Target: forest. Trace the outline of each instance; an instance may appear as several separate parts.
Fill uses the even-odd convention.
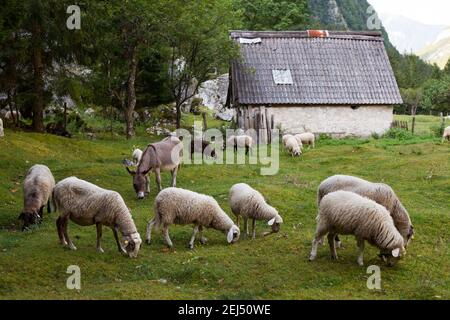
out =
[[[21,120],[13,116],[14,125],[40,132],[69,124],[70,130],[78,130],[85,124],[76,114],[64,112],[65,108],[75,105],[81,110],[96,110],[110,125],[112,131],[116,121],[126,123],[123,131],[128,138],[134,135],[136,114],[146,112],[153,119],[166,116],[179,128],[181,124],[182,106],[193,96],[201,83],[228,71],[230,60],[239,55],[229,38],[228,31],[240,29],[255,30],[300,30],[316,28],[341,29],[345,26],[333,24],[325,7],[327,1],[309,0],[207,0],[190,1],[138,0],[111,2],[88,0],[79,3],[80,27],[71,29],[66,27],[74,12],[68,11],[71,1],[43,0],[3,0],[0,15],[0,109],[24,116]],[[424,62],[414,55],[401,55],[390,43],[386,32],[382,29],[386,39],[386,46],[404,101],[403,105],[396,106],[395,112],[399,114],[431,114],[448,113],[450,106],[450,61],[444,70]],[[348,30],[367,30],[367,1],[339,0],[338,5]],[[177,114],[169,112],[172,103]]]

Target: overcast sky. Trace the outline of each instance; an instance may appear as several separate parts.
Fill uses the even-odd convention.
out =
[[[403,16],[426,24],[439,25],[450,25],[450,0],[368,0],[378,13],[398,14]]]

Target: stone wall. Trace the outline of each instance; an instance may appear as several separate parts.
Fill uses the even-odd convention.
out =
[[[323,133],[332,135],[334,137],[356,136],[361,137],[368,137],[373,133],[382,134],[388,130],[393,120],[393,106],[363,106],[353,109],[349,106],[279,106],[270,108],[270,113],[274,114],[276,127],[280,126],[284,132],[295,133],[308,131],[317,134]]]

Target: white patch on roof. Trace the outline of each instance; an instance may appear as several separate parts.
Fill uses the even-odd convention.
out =
[[[242,44],[255,44],[263,42],[261,38],[239,38],[239,42]]]
[[[276,70],[272,70],[273,78],[275,83],[279,85],[292,85],[293,83],[293,81],[291,73],[289,69],[285,69],[281,70],[280,69]]]

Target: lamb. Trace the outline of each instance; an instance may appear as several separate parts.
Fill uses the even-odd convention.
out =
[[[232,135],[228,137],[226,145],[229,146],[233,146],[235,152],[236,152],[238,148],[245,148],[246,152],[246,156],[251,150],[252,152],[253,138],[250,136],[246,135],[242,135],[234,136],[236,135]]]
[[[297,138],[295,139],[302,142],[302,144],[306,144],[307,145],[312,146],[312,148],[315,148],[315,136],[314,134],[309,132],[305,132],[305,133],[298,134],[293,137]]]
[[[147,226],[146,243],[151,244],[151,233],[153,226],[159,227],[162,226],[164,239],[170,249],[173,245],[169,235],[168,229],[171,224],[180,224],[178,225],[194,224],[193,233],[188,245],[190,249],[194,249],[194,243],[197,233],[200,233],[200,244],[206,243],[207,239],[203,237],[202,231],[204,227],[212,228],[224,232],[227,236],[228,243],[234,243],[239,239],[240,233],[239,227],[235,225],[232,220],[220,207],[216,200],[212,197],[187,190],[179,188],[170,187],[163,190],[156,196],[154,209],[155,213],[154,218],[149,221]]]
[[[285,134],[287,135],[283,135],[282,140],[284,146],[286,146],[286,143],[289,138],[294,137],[294,136],[290,134]]]
[[[242,215],[244,222],[245,237],[249,236],[248,229],[248,219],[252,218],[252,239],[255,239],[256,235],[255,227],[256,225],[256,220],[266,220],[272,231],[264,233],[264,236],[278,232],[283,221],[282,217],[278,213],[278,211],[267,203],[261,193],[244,183],[239,183],[232,186],[229,193],[229,202],[232,212],[237,218],[237,224],[239,227],[239,220]]]
[[[319,186],[317,194],[317,201],[319,206],[322,199],[326,194],[339,190],[351,191],[372,200],[385,207],[391,215],[396,227],[404,239],[406,248],[414,234],[414,229],[407,211],[404,207],[391,187],[382,183],[373,183],[356,177],[343,175],[335,175],[324,180]],[[339,238],[335,239],[339,244]]]
[[[19,216],[19,219],[23,221],[22,231],[26,229],[30,225],[39,222],[43,219],[43,209],[46,204],[47,206],[47,213],[50,213],[52,210],[51,206],[52,192],[55,185],[55,180],[49,168],[44,165],[36,164],[29,169],[25,178],[23,187],[24,205],[22,212]]]
[[[132,157],[133,163],[136,167],[138,165],[141,159],[143,152],[143,151],[138,148],[136,148],[133,150]]]
[[[69,219],[81,226],[87,226],[95,224],[97,232],[97,251],[102,253],[105,251],[101,248],[102,226],[104,225],[112,228],[119,252],[126,254],[131,258],[136,258],[142,242],[130,212],[119,193],[101,188],[86,181],[73,177],[69,177],[56,184],[53,194],[55,205],[60,214],[56,222],[58,234],[60,242],[63,246],[67,246],[72,250],[76,250],[75,246],[69,238],[67,230],[67,225]],[[118,231],[122,234],[124,241],[125,248],[123,248],[119,240]]]
[[[445,128],[444,133],[443,131],[442,143],[446,140],[450,141],[450,126],[446,127],[448,128]]]
[[[286,142],[286,148],[289,153],[293,156],[300,156],[302,153],[301,149],[297,141],[294,137],[289,137]]]
[[[405,252],[404,241],[402,236],[395,227],[393,220],[386,208],[374,201],[352,192],[339,190],[328,194],[324,197],[320,203],[315,236],[312,242],[312,250],[309,260],[312,261],[317,257],[317,248],[323,237],[328,233],[328,238],[332,259],[338,259],[334,239],[337,234],[352,234],[356,237],[359,254],[357,261],[360,266],[364,264],[363,260],[364,242],[365,240],[380,249],[380,255],[391,267],[394,263],[393,258],[398,258]]]

